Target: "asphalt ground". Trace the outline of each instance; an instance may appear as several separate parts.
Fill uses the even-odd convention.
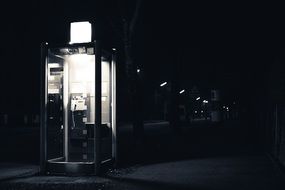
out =
[[[120,164],[115,168],[111,168],[105,173],[99,176],[79,176],[75,177],[59,176],[40,176],[38,173],[38,165],[34,162],[26,162],[18,163],[14,161],[10,163],[4,162],[0,165],[0,189],[198,189],[270,189],[274,190],[285,189],[285,181],[284,174],[267,154],[263,150],[256,138],[252,137],[247,125],[237,121],[233,121],[218,125],[212,125],[205,123],[198,123],[190,125],[182,125],[179,130],[174,130],[169,126],[167,122],[156,122],[145,124],[144,140],[139,150],[134,147],[134,139],[130,138],[132,133],[132,129],[130,125],[122,125],[119,132],[119,156]]]

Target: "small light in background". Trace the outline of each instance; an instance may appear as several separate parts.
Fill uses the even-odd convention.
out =
[[[182,89],[179,93],[181,94],[185,92],[184,88],[183,91]]]
[[[201,110],[201,113],[203,113],[203,110]]]
[[[137,72],[137,73],[141,73],[139,72],[141,71],[138,67]]]
[[[112,48],[113,51],[116,51],[116,48]]]
[[[203,104],[204,102],[205,104],[209,102],[207,100],[203,100]]]
[[[201,97],[197,97],[196,100],[199,100],[200,98]]]
[[[197,113],[197,111],[194,112]]]
[[[164,83],[160,84],[160,87],[162,87],[166,85],[168,83],[166,82],[162,82]]]

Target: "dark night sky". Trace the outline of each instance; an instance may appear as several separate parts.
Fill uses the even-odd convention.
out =
[[[147,36],[150,36],[150,42],[157,51],[153,63],[149,65],[150,70],[157,63],[156,73],[161,73],[156,77],[163,78],[163,75],[169,76],[169,72],[172,72],[170,64],[174,64],[179,67],[179,74],[181,81],[181,87],[189,88],[195,84],[201,89],[218,88],[222,89],[225,96],[229,99],[241,99],[250,101],[255,98],[256,94],[263,87],[266,74],[273,60],[273,56],[277,53],[274,48],[273,41],[275,36],[273,34],[274,28],[270,26],[274,24],[270,19],[269,13],[256,5],[230,5],[226,9],[224,6],[216,4],[207,4],[203,5],[168,2],[163,5],[159,3],[154,4],[153,2],[146,5],[147,9],[144,15],[144,25],[146,26]]]
[[[263,85],[262,81],[276,53],[272,43],[277,36],[271,35],[275,29],[271,21],[260,7],[255,5],[228,5],[227,10],[222,5],[212,4],[203,5],[182,3],[177,1],[155,1],[144,1],[137,26],[136,43],[137,58],[143,66],[146,78],[145,83],[158,84],[163,80],[169,80],[173,67],[179,67],[180,82],[182,87],[189,88],[193,85],[197,85],[204,90],[214,87],[222,88],[229,97],[253,95],[259,86]],[[1,81],[2,85],[1,96],[1,105],[8,105],[7,102],[19,109],[27,110],[27,106],[32,106],[26,102],[39,101],[39,77],[40,43],[44,41],[55,42],[62,42],[67,40],[68,28],[69,21],[80,19],[108,18],[108,14],[112,18],[116,18],[118,14],[112,0],[99,3],[99,1],[76,2],[68,1],[26,1],[21,3],[14,1],[0,8],[4,10],[9,10],[7,14],[2,11],[1,16],[2,20],[1,35]],[[112,40],[116,40],[117,36],[111,31]],[[39,108],[34,104],[30,110],[34,111]],[[24,101],[16,100],[22,97]],[[103,11],[107,7],[109,11]],[[109,2],[112,7],[107,6]]]

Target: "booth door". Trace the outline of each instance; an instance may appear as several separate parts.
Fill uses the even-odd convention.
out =
[[[54,159],[64,159],[64,132],[63,125],[64,127],[63,120],[63,89],[62,87],[64,74],[63,71],[63,61],[59,59],[53,58],[49,58],[49,63],[47,67],[48,71],[47,72],[48,78],[47,89],[48,87],[47,100],[47,116],[46,120],[47,124],[47,160]]]
[[[102,71],[102,96],[101,100],[102,106],[102,115],[101,122],[102,120],[101,137],[101,162],[111,161],[112,157],[112,132],[113,134],[112,127],[113,123],[112,122],[112,109],[111,105],[112,97],[112,90],[111,69],[111,57],[107,54],[103,52],[102,53],[101,65]]]

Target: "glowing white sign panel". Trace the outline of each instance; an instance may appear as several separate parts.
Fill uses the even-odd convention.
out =
[[[70,42],[71,44],[76,43],[84,43],[91,42],[92,32],[92,30],[91,23],[87,22],[72,22],[70,26]]]

